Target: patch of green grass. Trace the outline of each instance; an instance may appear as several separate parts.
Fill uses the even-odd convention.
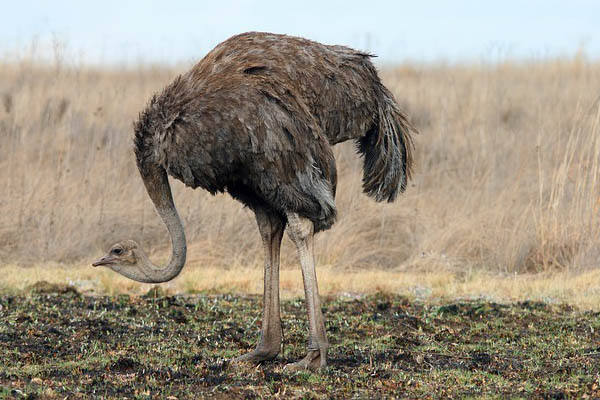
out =
[[[331,345],[328,367],[319,373],[305,372],[292,373],[283,369],[284,364],[304,356],[307,329],[304,302],[297,300],[283,302],[284,350],[277,360],[257,366],[229,364],[227,360],[252,349],[259,337],[261,298],[224,295],[165,296],[159,293],[143,298],[126,296],[106,297],[85,297],[72,292],[56,293],[6,293],[0,299],[0,398],[51,397],[158,398],[194,398],[201,396],[244,398],[277,396],[289,398],[410,397],[523,397],[565,397],[600,396],[600,313],[591,311],[581,312],[566,306],[527,302],[507,305],[474,301],[431,306],[412,302],[403,297],[379,295],[350,300],[343,298],[325,299],[323,306]]]

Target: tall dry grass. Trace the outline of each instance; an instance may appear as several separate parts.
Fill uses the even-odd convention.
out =
[[[416,175],[406,193],[393,204],[376,204],[361,193],[361,164],[351,143],[340,145],[336,150],[339,175],[338,197],[339,220],[332,230],[317,236],[317,262],[335,270],[383,269],[401,271],[442,271],[462,274],[483,271],[506,273],[591,269],[600,266],[600,102],[600,64],[581,58],[486,65],[404,65],[382,70],[383,79],[410,114],[421,134],[416,137]],[[171,67],[97,68],[69,64],[58,57],[54,63],[40,63],[29,57],[0,61],[0,263],[41,264],[50,261],[84,266],[114,241],[131,237],[141,242],[157,260],[165,260],[169,241],[138,176],[132,152],[132,123],[150,96],[186,68]],[[226,195],[212,196],[201,190],[193,191],[172,180],[175,201],[184,222],[190,246],[188,267],[259,268],[262,264],[262,250],[252,214]],[[295,265],[296,257],[288,240],[283,249],[283,268]]]

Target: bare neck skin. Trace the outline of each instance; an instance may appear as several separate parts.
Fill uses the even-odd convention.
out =
[[[157,266],[152,263],[139,245],[134,251],[135,265],[124,265],[116,264],[108,265],[112,270],[133,280],[146,283],[159,283],[171,280],[180,273],[185,263],[187,247],[184,229],[174,204],[167,176],[166,171],[157,165],[143,166],[142,177],[148,193],[153,202],[169,233],[171,239],[172,249],[170,260],[166,266]]]
[[[152,263],[142,248],[138,247],[134,252],[137,263],[132,266],[124,266],[116,264],[108,266],[114,271],[128,278],[139,282],[148,283],[159,283],[169,281],[177,277],[185,265],[186,257],[186,240],[184,230],[176,210],[164,212],[159,212],[170,234],[172,246],[172,252],[170,260],[166,266],[158,266]]]

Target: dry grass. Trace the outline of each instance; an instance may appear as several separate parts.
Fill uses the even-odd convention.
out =
[[[394,204],[376,204],[361,193],[361,164],[350,143],[336,148],[340,182],[337,200],[340,218],[332,230],[317,236],[317,255],[326,292],[430,287],[434,294],[472,295],[480,284],[492,295],[504,298],[522,297],[516,290],[534,293],[531,276],[554,281],[547,287],[598,282],[594,270],[600,265],[600,104],[600,65],[580,57],[570,60],[461,66],[432,66],[406,65],[382,71],[384,80],[407,110],[422,133],[416,137],[417,171],[407,193]],[[48,266],[25,272],[7,267],[1,274],[29,277],[46,274],[53,276],[91,276],[91,271],[63,270],[53,265],[86,265],[116,240],[129,237],[139,240],[159,260],[168,250],[168,239],[138,176],[131,149],[132,123],[149,97],[185,68],[150,67],[101,69],[67,64],[58,57],[54,65],[40,64],[30,57],[0,61],[0,240],[0,254],[4,264]],[[173,181],[175,201],[182,216],[191,246],[186,276],[173,284],[177,290],[235,288],[252,293],[260,290],[261,243],[251,213],[225,195],[213,197],[201,190],[193,191]],[[283,248],[283,269],[290,269],[298,261],[288,240]],[[126,285],[114,274],[99,274],[104,287]],[[284,273],[284,289],[289,276],[299,275],[295,268]]]
[[[384,270],[354,271],[341,274],[338,268],[324,267],[317,271],[321,295],[343,295],[352,297],[364,294],[382,293],[399,294],[428,303],[438,303],[460,299],[481,299],[503,303],[529,300],[553,303],[568,303],[584,309],[596,309],[600,303],[600,271],[592,270],[575,274],[567,272],[505,275],[477,272],[461,276],[450,271],[414,272]],[[106,269],[95,269],[91,267],[73,268],[58,264],[50,264],[43,267],[27,268],[11,265],[4,266],[0,290],[23,290],[39,281],[73,286],[81,292],[91,295],[106,294],[110,295],[123,294],[141,295],[147,293],[151,286],[129,280]],[[262,294],[262,272],[260,268],[252,267],[234,268],[226,270],[213,267],[186,268],[178,278],[161,286],[169,294],[218,293]],[[280,280],[282,298],[303,297],[301,272],[297,269],[283,269]]]

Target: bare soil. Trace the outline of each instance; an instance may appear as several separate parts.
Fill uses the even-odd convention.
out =
[[[325,299],[323,306],[331,345],[329,366],[319,373],[285,371],[282,366],[303,356],[307,330],[304,301],[283,301],[284,351],[275,361],[256,366],[229,365],[228,359],[253,349],[260,325],[261,298],[254,296],[218,295],[163,296],[158,289],[145,297],[91,297],[79,295],[73,288],[39,285],[27,291],[0,296],[0,398],[195,398],[202,397],[235,398],[289,397],[294,398],[385,398],[496,397],[575,398],[600,396],[600,312],[580,311],[569,306],[530,302],[505,305],[480,301],[464,301],[433,305],[411,302],[400,296],[337,297]]]

